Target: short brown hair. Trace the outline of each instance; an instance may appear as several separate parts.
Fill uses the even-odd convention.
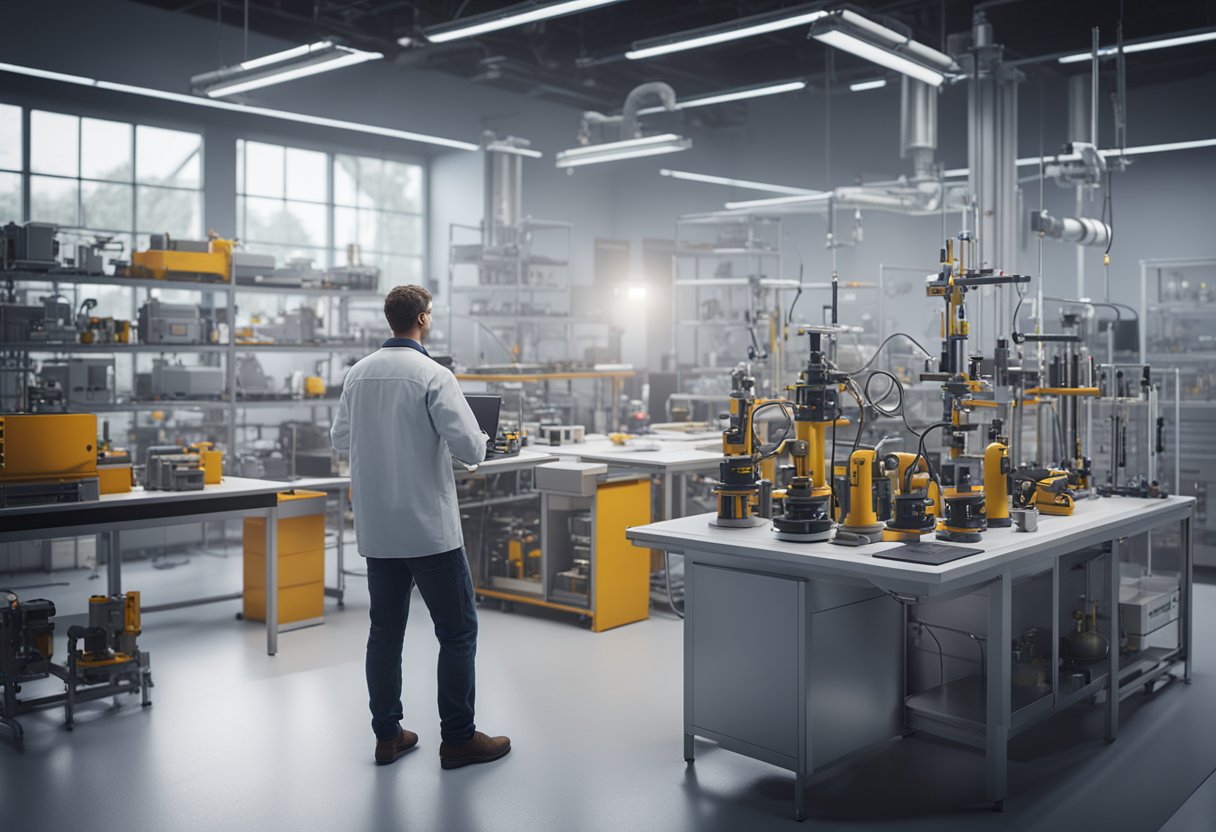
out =
[[[432,296],[428,290],[418,285],[399,285],[390,290],[386,296],[384,304],[384,315],[393,333],[407,332],[415,328],[419,315],[426,312],[432,301]]]

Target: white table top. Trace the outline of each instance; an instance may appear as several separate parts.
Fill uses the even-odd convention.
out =
[[[539,451],[528,448],[524,448],[515,456],[495,458],[484,462],[472,469],[456,467],[456,475],[458,479],[463,479],[491,474],[504,473],[531,468],[543,463],[557,461],[558,457],[553,454]]]
[[[266,480],[235,477],[224,477],[220,484],[206,486],[202,491],[147,491],[139,485],[126,493],[102,495],[99,500],[73,503],[56,503],[0,508],[0,520],[7,516],[44,513],[49,514],[69,512],[100,507],[117,508],[132,505],[187,502],[219,497],[246,496],[279,492],[293,487],[297,484]]]
[[[1019,533],[1010,528],[994,528],[985,532],[981,543],[957,545],[980,549],[984,552],[937,566],[874,558],[873,554],[894,548],[903,544],[882,542],[854,548],[826,543],[800,543],[777,540],[767,522],[757,527],[725,529],[708,525],[712,514],[696,515],[630,528],[625,535],[636,545],[662,549],[677,553],[695,551],[763,563],[765,568],[781,571],[783,566],[869,581],[881,587],[931,594],[959,582],[979,584],[1019,565],[1019,561],[1046,558],[1114,537],[1134,534],[1154,524],[1181,519],[1193,511],[1194,498],[1173,496],[1165,499],[1142,499],[1125,497],[1079,499],[1072,517],[1040,515],[1037,533]],[[937,542],[931,534],[924,542]]]
[[[630,442],[620,447],[607,440],[568,444],[550,447],[551,452],[561,457],[586,462],[598,462],[621,467],[655,470],[674,473],[699,470],[715,470],[723,458],[720,450],[703,450],[692,447],[688,441],[675,442],[655,440],[643,437],[636,442],[657,443],[657,450],[635,450]]]

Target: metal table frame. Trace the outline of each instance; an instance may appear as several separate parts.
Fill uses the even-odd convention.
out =
[[[914,727],[984,750],[986,795],[1000,811],[1007,796],[1007,756],[1009,740],[1017,733],[1085,697],[1105,692],[1106,739],[1113,742],[1117,735],[1120,697],[1166,674],[1181,662],[1184,682],[1191,682],[1193,645],[1192,538],[1194,498],[1174,496],[1161,501],[1117,498],[1080,502],[1073,518],[1042,517],[1037,534],[1017,534],[1009,530],[990,530],[985,537],[985,553],[936,567],[873,558],[869,555],[901,544],[875,544],[855,549],[822,544],[796,544],[774,541],[765,526],[741,531],[708,527],[709,514],[630,529],[627,535],[636,545],[663,549],[686,556],[685,689],[684,759],[692,763],[697,729],[692,718],[696,692],[691,669],[695,650],[691,637],[694,617],[701,613],[693,601],[694,565],[701,564],[756,574],[873,586],[883,591],[928,599],[943,599],[988,588],[988,645],[986,657],[986,689],[983,724],[978,728],[926,718],[910,705],[905,684],[905,728]],[[1014,720],[1011,695],[1012,589],[1015,579],[1058,567],[1060,559],[1087,547],[1110,545],[1101,557],[1109,563],[1107,634],[1112,646],[1107,673],[1064,697],[1054,684],[1052,702]],[[1172,523],[1180,523],[1180,610],[1178,647],[1162,657],[1158,667],[1120,685],[1118,616],[1119,560],[1123,540]],[[709,736],[732,750],[794,770],[795,776],[795,817],[805,819],[805,790],[812,774],[811,751],[803,741],[796,760],[782,760],[729,738]],[[808,670],[804,652],[799,652],[798,673],[800,696],[807,690]],[[1058,610],[1059,575],[1053,576],[1053,598]],[[1102,517],[1086,521],[1085,515],[1097,509]]]

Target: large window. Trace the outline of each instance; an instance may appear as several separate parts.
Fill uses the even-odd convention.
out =
[[[21,108],[12,105],[0,104],[0,224],[22,220],[22,179],[21,175],[23,154]]]
[[[423,249],[423,169],[418,165],[376,158],[327,153],[243,140],[237,146],[237,212],[238,234],[249,250],[275,254],[281,263],[293,258],[307,258],[320,267],[348,264],[349,245],[357,245],[361,262],[380,267],[387,283],[414,282],[421,278]]]
[[[202,237],[202,136],[195,133],[32,109],[29,114],[29,220],[55,223],[63,228],[62,243],[99,235],[112,236],[128,249],[147,247],[149,234],[163,232],[179,238],[196,239]]]

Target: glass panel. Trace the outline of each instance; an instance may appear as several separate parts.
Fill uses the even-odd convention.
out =
[[[371,210],[359,210],[358,215],[358,241],[363,251],[383,251],[386,247],[381,242],[382,233],[379,213]]]
[[[420,253],[422,249],[422,221],[420,217],[405,214],[379,213],[381,228],[381,239],[377,250],[406,254]]]
[[[284,209],[287,220],[287,235],[279,238],[279,241],[321,247],[328,245],[327,222],[327,206],[319,204],[300,202],[286,202]]]
[[[86,227],[96,229],[125,230],[132,228],[133,216],[133,187],[127,184],[92,182],[82,182],[82,211],[81,224]]]
[[[201,239],[201,193],[194,191],[147,187],[138,187],[137,192],[137,229],[144,232],[168,232],[171,236],[185,239]]]
[[[118,122],[84,118],[81,122],[81,177],[126,182],[132,181],[131,147],[132,125]]]
[[[288,199],[324,202],[328,201],[327,172],[327,153],[290,148],[286,148],[286,195]]]
[[[64,114],[35,110],[31,112],[31,172],[74,176],[78,176],[79,166],[78,148],[79,142],[78,117]]]
[[[335,207],[334,212],[334,247],[344,252],[347,245],[358,242],[358,229],[357,212],[354,208]],[[338,261],[344,263],[345,259]]]
[[[254,142],[245,142],[246,194],[281,198],[284,194],[284,147]]]
[[[290,259],[303,258],[312,261],[315,267],[322,268],[327,267],[326,256],[326,250],[300,245],[282,245],[267,243],[251,242],[246,244],[246,250],[254,253],[275,255],[278,266],[285,266]]]
[[[382,195],[388,189],[383,180],[383,160],[364,157],[359,157],[359,174],[357,198],[358,207],[373,208],[381,207]]]
[[[357,157],[339,154],[334,156],[334,202],[339,205],[352,206],[356,204],[356,199],[358,163]]]
[[[374,255],[364,259],[381,267],[381,286],[385,287],[411,283],[416,284],[421,281],[422,273],[422,260],[417,257],[388,255]]]
[[[202,138],[199,134],[140,125],[136,129],[136,178],[140,184],[157,184],[196,188],[200,186],[201,168]]]
[[[22,141],[21,108],[13,105],[0,104],[0,168],[6,168],[12,170],[22,170]]]
[[[245,186],[245,140],[238,139],[236,145],[236,194],[243,194],[247,193]]]
[[[245,203],[245,235],[247,240],[275,243],[322,247],[326,244],[327,207],[323,205],[248,197]]]
[[[384,162],[382,200],[378,206],[384,209],[420,213],[422,209],[421,178],[422,169],[417,165],[388,161]]]
[[[11,221],[18,222],[22,221],[21,206],[22,186],[20,173],[0,173],[0,225]]]
[[[74,226],[78,224],[77,210],[78,204],[78,180],[38,176],[30,176],[30,220]]]

